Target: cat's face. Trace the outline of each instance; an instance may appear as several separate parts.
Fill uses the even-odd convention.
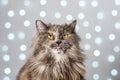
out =
[[[38,32],[40,35],[41,36],[43,37],[39,38],[43,40],[43,42],[41,44],[47,48],[47,49],[52,51],[55,52],[53,51],[60,53],[60,52],[64,53],[69,49],[76,44],[77,44],[76,40],[77,36],[74,31],[76,24],[76,20],[75,20],[71,23],[70,24],[56,25],[48,25],[39,20],[37,20],[36,23],[37,28]]]

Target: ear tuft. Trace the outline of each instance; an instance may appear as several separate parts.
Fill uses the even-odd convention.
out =
[[[39,32],[45,32],[47,28],[47,25],[45,23],[40,20],[36,20],[36,27]]]

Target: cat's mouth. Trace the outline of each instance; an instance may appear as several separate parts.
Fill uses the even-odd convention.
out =
[[[60,45],[56,45],[55,49],[60,50],[62,50],[62,46]]]
[[[67,43],[64,43],[64,45],[62,44],[52,44],[51,46],[52,48],[58,50],[56,51],[61,51],[61,49],[64,53],[65,51],[66,53],[67,49],[70,49],[71,45]]]

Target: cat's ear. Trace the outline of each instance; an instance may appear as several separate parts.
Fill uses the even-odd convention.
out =
[[[47,25],[43,22],[40,20],[36,20],[36,25],[37,31],[41,33],[41,32],[45,32],[47,28]]]
[[[73,32],[75,29],[75,27],[77,23],[77,20],[72,21],[69,25],[69,26]]]

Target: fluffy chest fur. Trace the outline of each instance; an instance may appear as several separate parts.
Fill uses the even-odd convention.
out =
[[[77,54],[72,55],[74,54],[70,54],[76,52],[73,50],[68,50],[66,54],[63,53],[58,51],[54,51],[53,53],[50,53],[47,51],[49,54],[49,55],[46,53],[41,53],[35,57],[30,59],[28,70],[29,68],[30,72],[28,73],[32,74],[30,75],[31,79],[32,80],[85,80],[83,76],[85,75],[85,67],[82,62],[83,58],[83,55]],[[65,55],[67,54],[70,56]]]

